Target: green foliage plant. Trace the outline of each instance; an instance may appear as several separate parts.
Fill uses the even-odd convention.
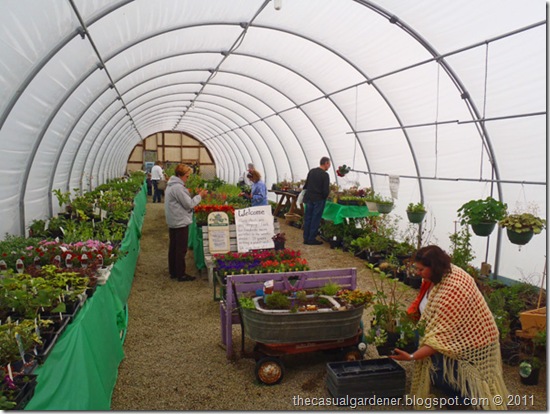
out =
[[[68,192],[63,192],[59,189],[55,189],[51,192],[56,196],[60,208],[70,203],[71,202],[70,197],[70,191]]]
[[[254,309],[256,308],[253,299],[245,297],[239,299],[239,303],[241,308],[244,309]]]
[[[281,310],[290,308],[290,300],[287,295],[281,292],[273,292],[272,294],[266,295],[265,300],[266,307],[269,309],[281,309]]]
[[[506,300],[504,292],[501,288],[493,292],[490,296],[486,297],[486,301],[488,306],[492,313],[500,335],[500,339],[504,341],[509,338],[510,332],[510,316],[506,308]]]
[[[413,203],[409,203],[406,210],[408,212],[417,213],[426,212],[426,209],[424,205],[420,202],[415,204]]]
[[[469,267],[471,267],[470,263],[475,259],[471,243],[471,238],[472,236],[467,226],[462,226],[462,229],[450,235],[450,240],[452,244],[452,250],[450,255],[452,263],[461,268],[467,271]]]
[[[546,228],[546,220],[536,216],[530,213],[524,213],[520,214],[512,214],[507,216],[503,219],[499,221],[499,225],[504,228],[508,229],[517,233],[521,233],[533,231],[534,234],[540,234],[542,230]]]
[[[333,282],[327,282],[320,290],[321,294],[329,296],[335,296],[342,288],[342,286],[337,283]]]
[[[4,321],[0,326],[0,364],[3,368],[8,364],[17,361],[21,359],[20,355],[19,346],[15,338],[15,334],[19,335],[25,353],[31,352],[34,347],[42,344],[41,338],[37,332],[36,327],[41,328],[51,323],[51,320],[37,320],[36,325],[34,319],[25,319],[17,321]]]
[[[507,213],[507,204],[499,201],[491,197],[487,197],[486,199],[472,200],[464,204],[457,210],[461,225],[488,223],[493,223],[503,219]]]
[[[406,292],[406,287],[395,279],[389,277],[371,264],[366,265],[371,269],[371,276],[374,288],[374,294],[372,300],[372,313],[373,318],[370,330],[366,333],[367,340],[377,346],[384,345],[387,340],[388,333],[393,333],[402,334],[396,345],[403,346],[413,341],[415,334],[415,323],[408,316],[404,307],[404,296]]]

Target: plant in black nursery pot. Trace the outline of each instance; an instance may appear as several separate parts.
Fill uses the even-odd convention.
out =
[[[272,239],[274,242],[274,246],[275,250],[283,250],[285,247],[286,238],[285,233],[278,233],[272,237]]]

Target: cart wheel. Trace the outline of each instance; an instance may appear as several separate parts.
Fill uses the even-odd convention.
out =
[[[348,348],[343,351],[341,360],[346,361],[356,361],[364,359],[362,354],[358,349],[354,347],[355,348]]]
[[[282,363],[278,358],[270,357],[265,357],[257,361],[255,370],[256,378],[261,382],[267,385],[274,385],[280,383],[284,375],[284,367]]]

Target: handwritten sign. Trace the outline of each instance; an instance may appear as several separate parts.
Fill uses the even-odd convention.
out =
[[[212,254],[222,253],[226,253],[230,251],[229,219],[225,212],[211,212],[208,217],[208,231],[209,249]]]
[[[400,180],[399,176],[391,175],[389,177],[389,182],[391,195],[393,199],[397,199],[398,198],[398,194],[400,182]]]
[[[237,246],[238,252],[246,252],[257,249],[269,249],[274,248],[274,243],[272,239],[274,232],[273,215],[272,217],[271,206],[267,205],[235,210],[235,218],[237,241]]]

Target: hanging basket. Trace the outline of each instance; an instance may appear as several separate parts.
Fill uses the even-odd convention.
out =
[[[394,205],[393,204],[381,203],[376,203],[378,212],[384,214],[390,213],[392,210]]]
[[[365,202],[368,208],[369,212],[378,212],[377,203],[376,203],[372,201],[367,201]]]
[[[426,215],[426,212],[411,212],[407,211],[407,215],[410,222],[416,224],[421,223]]]
[[[487,222],[485,223],[471,224],[472,229],[475,234],[482,237],[486,237],[490,235],[493,231],[496,225],[496,222]]]
[[[513,244],[520,245],[524,245],[528,243],[531,239],[533,237],[534,233],[533,231],[520,233],[507,229],[507,234],[509,241]]]

